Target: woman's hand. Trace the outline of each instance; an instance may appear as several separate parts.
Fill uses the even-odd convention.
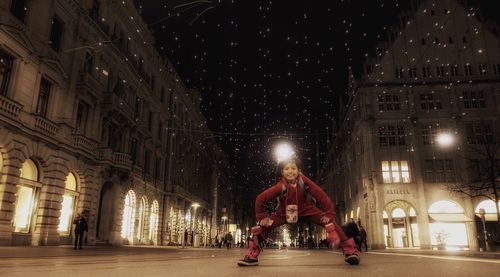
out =
[[[329,223],[330,222],[330,218],[325,215],[326,216],[321,217],[320,222],[325,225]]]
[[[274,221],[268,217],[266,217],[262,219],[259,222],[259,226],[268,227],[272,225]]]

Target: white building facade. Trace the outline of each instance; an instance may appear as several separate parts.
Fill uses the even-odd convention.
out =
[[[368,232],[368,243],[372,248],[477,249],[484,248],[484,233],[478,217],[480,208],[485,208],[490,244],[498,239],[497,213],[493,199],[493,190],[483,197],[469,197],[451,190],[469,183],[475,173],[468,161],[482,159],[476,150],[498,146],[500,105],[500,41],[496,27],[481,20],[478,10],[456,0],[438,1],[413,1],[412,10],[400,16],[400,24],[391,29],[387,43],[381,43],[377,48],[377,56],[366,63],[365,73],[358,81],[351,76],[347,105],[342,107],[341,116],[335,135],[336,139],[323,172],[323,182],[331,184],[340,222],[346,222],[351,218],[358,219]],[[450,134],[453,141],[449,146],[440,145],[437,141],[439,134]]]

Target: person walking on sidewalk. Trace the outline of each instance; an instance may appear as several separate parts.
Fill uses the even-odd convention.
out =
[[[229,231],[225,236],[225,240],[227,249],[230,249],[231,248],[232,240],[233,238],[231,233]]]
[[[285,223],[310,222],[325,227],[327,234],[328,240],[333,247],[337,247],[342,249],[344,256],[344,261],[352,265],[356,265],[360,263],[359,253],[352,238],[347,238],[343,231],[335,221],[335,214],[333,210],[333,203],[326,193],[315,183],[300,172],[300,161],[294,154],[290,157],[278,163],[281,174],[281,178],[277,183],[257,196],[255,203],[256,217],[258,224],[250,230],[253,236],[247,253],[244,258],[237,263],[240,266],[253,266],[258,265],[258,258],[269,232],[273,229]],[[279,197],[279,205],[276,211],[269,215],[266,211],[265,205],[269,202]]]
[[[85,216],[80,213],[78,213],[76,218],[74,219],[73,223],[75,226],[74,232],[75,234],[74,249],[76,250],[78,246],[80,250],[84,248],[82,248],[83,241],[85,234],[85,232],[88,232],[88,228],[87,221],[85,217]]]
[[[360,246],[360,250],[359,248],[360,252],[364,245],[365,248],[365,252],[367,252],[368,248],[367,243],[367,235],[366,231],[362,225],[359,225],[360,239],[361,241]]]

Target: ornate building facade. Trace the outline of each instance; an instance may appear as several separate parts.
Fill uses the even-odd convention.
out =
[[[0,2],[0,245],[54,245],[71,243],[73,226],[72,221],[76,213],[85,213],[89,223],[88,243],[121,244],[208,244],[222,226],[223,208],[230,210],[230,203],[220,196],[227,193],[225,158],[200,111],[200,92],[185,87],[168,59],[159,55],[154,46],[153,37],[130,1],[72,0],[10,0]]]
[[[498,146],[500,105],[500,43],[498,29],[482,19],[478,9],[467,5],[466,1],[449,0],[437,1],[414,1],[411,10],[401,15],[398,25],[389,31],[387,43],[381,43],[377,48],[376,56],[365,64],[365,74],[358,80],[351,75],[347,104],[341,108],[341,116],[334,134],[335,140],[323,171],[323,182],[334,185],[330,188],[336,203],[339,220],[346,223],[350,218],[358,219],[368,232],[368,242],[372,248],[407,248],[416,247],[425,248],[484,249],[484,230],[480,220],[480,210],[484,209],[489,242],[498,241],[498,221],[492,185],[499,180],[488,181],[491,187],[472,197],[456,192],[487,176],[470,162],[484,161],[484,153]],[[438,144],[443,134],[451,145]],[[493,160],[498,160],[499,152],[494,153]]]

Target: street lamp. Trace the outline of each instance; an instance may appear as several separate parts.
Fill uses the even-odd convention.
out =
[[[436,141],[440,146],[447,147],[453,144],[454,142],[454,136],[450,133],[446,132],[442,132],[444,133],[441,133],[437,136]]]
[[[295,153],[292,147],[287,143],[281,143],[277,145],[274,152],[277,163],[279,163],[292,157]]]

